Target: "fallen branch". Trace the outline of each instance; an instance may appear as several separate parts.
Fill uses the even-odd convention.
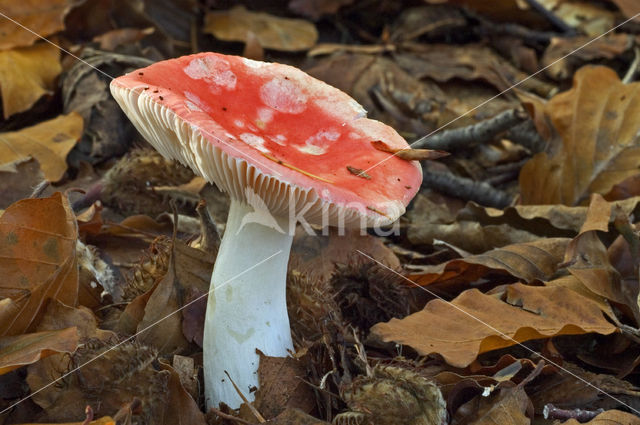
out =
[[[601,408],[596,410],[576,409],[563,409],[556,407],[553,404],[549,403],[544,406],[543,413],[545,419],[557,419],[565,421],[573,419],[579,422],[586,422],[591,420],[605,411]]]
[[[423,148],[435,150],[441,150],[450,152],[463,148],[467,148],[474,145],[488,142],[492,140],[498,135],[523,122],[526,118],[526,114],[522,111],[518,109],[510,109],[499,114],[494,117],[478,123],[464,127],[444,131],[419,140],[411,144],[411,147],[415,149]]]
[[[545,140],[538,133],[532,120],[527,120],[511,128],[504,137],[524,147],[533,154],[544,151],[546,144]]]
[[[469,201],[470,200],[482,205],[497,208],[504,208],[511,204],[513,198],[504,191],[499,190],[484,182],[479,182],[466,178],[456,176],[450,173],[436,172],[430,171],[426,163],[423,167],[424,172],[422,186],[431,189],[435,190],[454,197]]]

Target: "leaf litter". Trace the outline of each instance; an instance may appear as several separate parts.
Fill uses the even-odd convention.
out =
[[[180,0],[158,2],[54,1],[44,8],[38,2],[9,0],[2,12],[96,67],[99,72],[0,17],[0,276],[0,420],[5,423],[110,424],[408,424],[638,423],[640,341],[638,201],[640,172],[637,23],[628,23],[583,48],[589,40],[639,12],[633,1],[502,0],[489,3],[456,0],[380,2],[322,0],[285,2],[287,9],[262,1],[232,8],[224,2]],[[230,200],[225,194],[149,149],[110,97],[106,74],[116,76],[152,62],[199,51],[216,51],[291,64],[340,88],[364,105],[370,116],[391,125],[410,142],[437,131],[437,152],[426,138],[417,149],[398,152],[378,143],[378,148],[423,163],[424,184],[392,236],[331,232],[313,237],[298,229],[289,266],[287,304],[296,351],[286,358],[261,357],[255,402],[236,411],[224,406],[206,411],[201,377],[203,324],[209,280]],[[547,65],[546,69],[488,104],[480,104]],[[369,171],[351,166],[350,172],[366,181]]]

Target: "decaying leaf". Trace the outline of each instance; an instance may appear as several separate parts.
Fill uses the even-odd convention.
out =
[[[423,310],[400,320],[395,319],[375,326],[371,329],[385,340],[408,345],[423,355],[439,353],[449,365],[462,368],[468,366],[479,354],[525,341],[559,335],[571,335],[595,332],[602,334],[610,334],[617,328],[604,319],[597,304],[565,288],[535,287],[517,283],[506,288],[500,299],[493,295],[484,294],[476,289],[466,290],[450,303],[437,299],[429,302]]]
[[[455,259],[439,265],[423,267],[420,272],[412,274],[410,278],[419,285],[424,286],[438,282],[449,282],[458,281],[472,282],[491,272],[511,275],[527,282],[548,280],[556,270],[558,264],[562,261],[569,239],[563,238],[545,238],[533,242],[510,245],[492,250],[485,253],[460,259]]]
[[[544,108],[559,135],[552,141],[549,151],[537,154],[523,167],[520,176],[521,199],[524,204],[545,204],[560,203],[573,206],[587,200],[590,193],[606,193],[616,184],[637,173],[640,166],[640,139],[637,134],[640,129],[640,83],[622,84],[614,71],[608,68],[588,66],[580,69],[575,75],[573,88],[552,98]]]
[[[204,31],[209,33],[222,40],[247,42],[248,32],[253,33],[262,47],[282,51],[294,51],[307,50],[315,44],[318,36],[317,30],[313,24],[304,20],[277,17],[265,13],[248,11],[244,6],[237,6],[227,11],[208,12],[205,18]]]
[[[16,171],[15,165],[33,158],[37,160],[46,179],[53,182],[60,181],[67,169],[66,156],[82,135],[83,121],[79,115],[73,112],[68,115],[62,115],[54,119],[14,132],[0,133],[0,173]]]
[[[353,3],[353,0],[290,0],[288,6],[291,10],[302,15],[312,18],[313,20],[317,20],[324,15],[332,14],[338,11],[339,8]]]
[[[378,140],[376,141],[372,141],[371,143],[376,149],[393,154],[398,157],[407,161],[416,160],[433,160],[450,155],[448,152],[428,149],[402,149],[392,148],[382,141]]]
[[[56,299],[67,305],[72,306],[76,305],[78,294],[78,273],[76,255],[77,226],[74,215],[65,196],[57,192],[49,198],[22,200],[10,206],[0,217],[0,274],[3,278],[0,282],[0,335],[16,335],[24,332],[32,326],[40,315],[48,299]]]
[[[4,118],[7,118],[16,113],[28,110],[45,94],[51,94],[55,88],[54,83],[62,69],[60,62],[60,52],[57,47],[48,43],[40,43],[33,46],[4,51],[0,51],[0,92],[2,96],[2,103]],[[2,23],[7,22],[3,18]],[[43,63],[48,64],[43,67]]]
[[[0,50],[4,50],[22,46],[28,46],[39,40],[39,36],[46,37],[64,28],[64,18],[71,7],[71,0],[49,0],[45,2],[38,0],[4,0],[2,4],[2,13],[30,29],[32,31],[27,31],[8,19],[4,18],[0,20]]]
[[[76,350],[78,343],[78,333],[75,327],[65,328],[67,329],[31,333],[15,336],[8,336],[0,338],[0,375],[25,365],[30,364],[55,353],[72,353]]]

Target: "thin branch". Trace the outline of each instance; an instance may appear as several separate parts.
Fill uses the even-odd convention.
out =
[[[526,118],[526,114],[522,111],[518,109],[510,109],[499,114],[494,117],[481,122],[464,127],[443,131],[411,145],[415,149],[422,148],[438,150],[451,151],[463,148],[467,148],[474,145],[488,142],[492,140],[498,135],[523,122]]]

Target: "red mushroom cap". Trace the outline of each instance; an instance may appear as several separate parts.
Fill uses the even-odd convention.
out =
[[[180,161],[237,199],[246,199],[246,187],[253,188],[274,214],[289,212],[288,196],[293,193],[297,198],[296,206],[310,222],[319,222],[324,204],[329,210],[329,224],[334,224],[341,212],[348,227],[365,217],[368,224],[390,223],[404,213],[406,206],[419,189],[422,178],[421,166],[416,162],[403,160],[373,148],[371,141],[381,140],[392,148],[407,148],[408,144],[394,129],[380,122],[365,118],[366,111],[345,93],[290,66],[213,53],[202,53],[159,62],[117,78],[111,82],[111,90],[115,98],[143,136],[163,155]],[[358,172],[373,167],[364,174]]]

